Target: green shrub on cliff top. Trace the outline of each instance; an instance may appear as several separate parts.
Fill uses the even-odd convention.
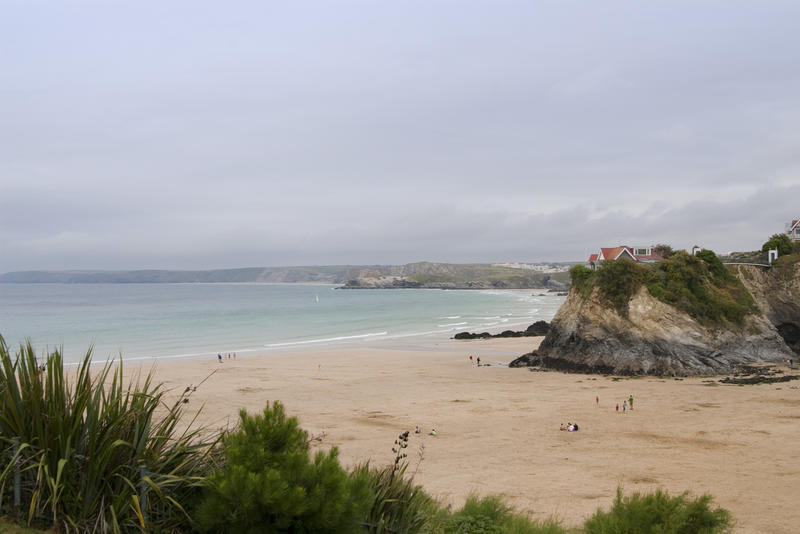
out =
[[[773,234],[768,241],[763,244],[761,251],[766,252],[773,249],[777,249],[780,255],[787,255],[792,253],[793,249],[793,244],[790,238],[787,234]]]
[[[600,297],[621,316],[628,317],[628,302],[639,287],[646,282],[650,282],[653,278],[653,274],[650,269],[627,258],[614,261],[605,261],[594,271],[582,266],[577,265],[570,270],[573,285],[584,298],[589,296],[595,287],[599,288]]]
[[[640,264],[624,258],[616,261],[605,261],[594,271],[581,266],[574,266],[570,271],[574,288],[586,299],[597,286],[601,299],[623,317],[628,317],[628,302],[641,285],[645,285],[653,297],[685,312],[703,325],[740,324],[746,315],[752,312],[755,306],[753,299],[744,286],[724,265],[711,250],[703,250],[694,256],[682,250],[674,253],[665,259],[653,264]]]
[[[570,268],[569,272],[571,280],[571,286],[581,292],[586,297],[590,294],[592,286],[592,282],[594,271],[582,265],[578,264]]]
[[[627,258],[617,260],[604,262],[597,271],[597,280],[601,295],[623,318],[628,316],[628,302],[643,283],[650,283],[654,276],[650,269]]]
[[[650,292],[656,298],[685,312],[702,324],[710,325],[731,324],[740,325],[746,315],[753,312],[755,307],[754,300],[739,279],[732,274],[712,251],[705,249],[693,256],[684,251],[679,251],[669,258],[655,264],[654,278],[647,284]]]

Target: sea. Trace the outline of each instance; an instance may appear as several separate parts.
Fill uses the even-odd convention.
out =
[[[406,348],[436,344],[462,331],[498,333],[506,329],[523,329],[537,320],[550,321],[566,298],[541,290],[456,290],[388,289],[348,290],[331,285],[277,284],[211,284],[0,284],[0,332],[13,355],[22,343],[30,341],[40,354],[56,348],[61,349],[66,362],[79,362],[91,347],[94,362],[122,356],[125,361],[195,358],[216,358],[218,354],[236,353],[238,357],[353,347]]]

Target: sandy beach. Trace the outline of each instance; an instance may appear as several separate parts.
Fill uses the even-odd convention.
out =
[[[368,460],[377,465],[393,461],[392,443],[400,432],[419,426],[423,433],[410,437],[409,470],[429,493],[458,507],[469,493],[502,495],[509,503],[539,519],[554,517],[571,527],[579,524],[599,507],[609,508],[618,486],[627,493],[662,488],[672,492],[711,493],[717,503],[734,513],[737,533],[796,533],[800,511],[792,506],[800,495],[800,381],[754,386],[721,385],[716,378],[669,379],[651,378],[631,379],[510,369],[502,365],[537,346],[541,337],[466,341],[445,340],[415,350],[357,349],[268,354],[235,359],[159,363],[155,374],[175,396],[187,386],[200,384],[187,407],[190,413],[203,406],[199,422],[214,428],[236,423],[239,408],[260,412],[267,401],[280,400],[310,434],[321,437],[315,447],[339,446],[342,462],[349,465]],[[579,422],[580,432],[560,432],[560,423]],[[632,394],[635,408],[623,413],[620,404]],[[488,365],[479,367],[469,361],[470,353]]]

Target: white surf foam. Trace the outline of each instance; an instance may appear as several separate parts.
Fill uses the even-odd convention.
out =
[[[300,345],[319,343],[323,343],[339,341],[358,339],[368,338],[380,336],[385,336],[389,333],[385,331],[381,332],[346,336],[341,336],[329,338],[317,339],[301,341],[287,342],[267,344],[264,346],[270,348]]]
[[[457,323],[453,323],[438,325],[437,326],[441,328],[453,327],[458,326],[462,326],[467,324],[467,322],[461,322]]]

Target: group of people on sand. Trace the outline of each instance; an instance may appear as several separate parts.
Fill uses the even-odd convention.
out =
[[[617,403],[615,407],[616,412],[620,412],[620,405],[622,408],[622,412],[625,413],[628,409],[633,410],[634,398],[631,393],[627,399],[623,400],[622,404]],[[578,431],[579,427],[577,423],[568,422],[565,426],[562,422],[559,429],[562,431],[567,431],[571,432]],[[595,399],[596,404],[599,408],[599,396],[596,396]]]
[[[481,366],[481,361],[480,357],[477,357],[476,360],[477,366]],[[473,361],[473,356],[471,355],[469,355],[469,359],[472,364]]]
[[[436,436],[437,434],[435,427],[434,429],[433,427],[429,434],[430,435],[432,436]],[[416,434],[421,434],[421,430],[420,430],[419,426],[416,426],[414,432]]]
[[[223,359],[223,357],[221,353],[218,353],[218,359],[219,363],[222,363]],[[231,353],[227,353],[227,359],[231,359]],[[234,351],[233,355],[233,359],[236,359],[236,354]]]
[[[633,410],[634,397],[631,394],[627,400],[623,400],[622,407],[622,412],[625,413],[628,409]],[[619,412],[620,410],[620,404],[616,404],[616,411]]]

